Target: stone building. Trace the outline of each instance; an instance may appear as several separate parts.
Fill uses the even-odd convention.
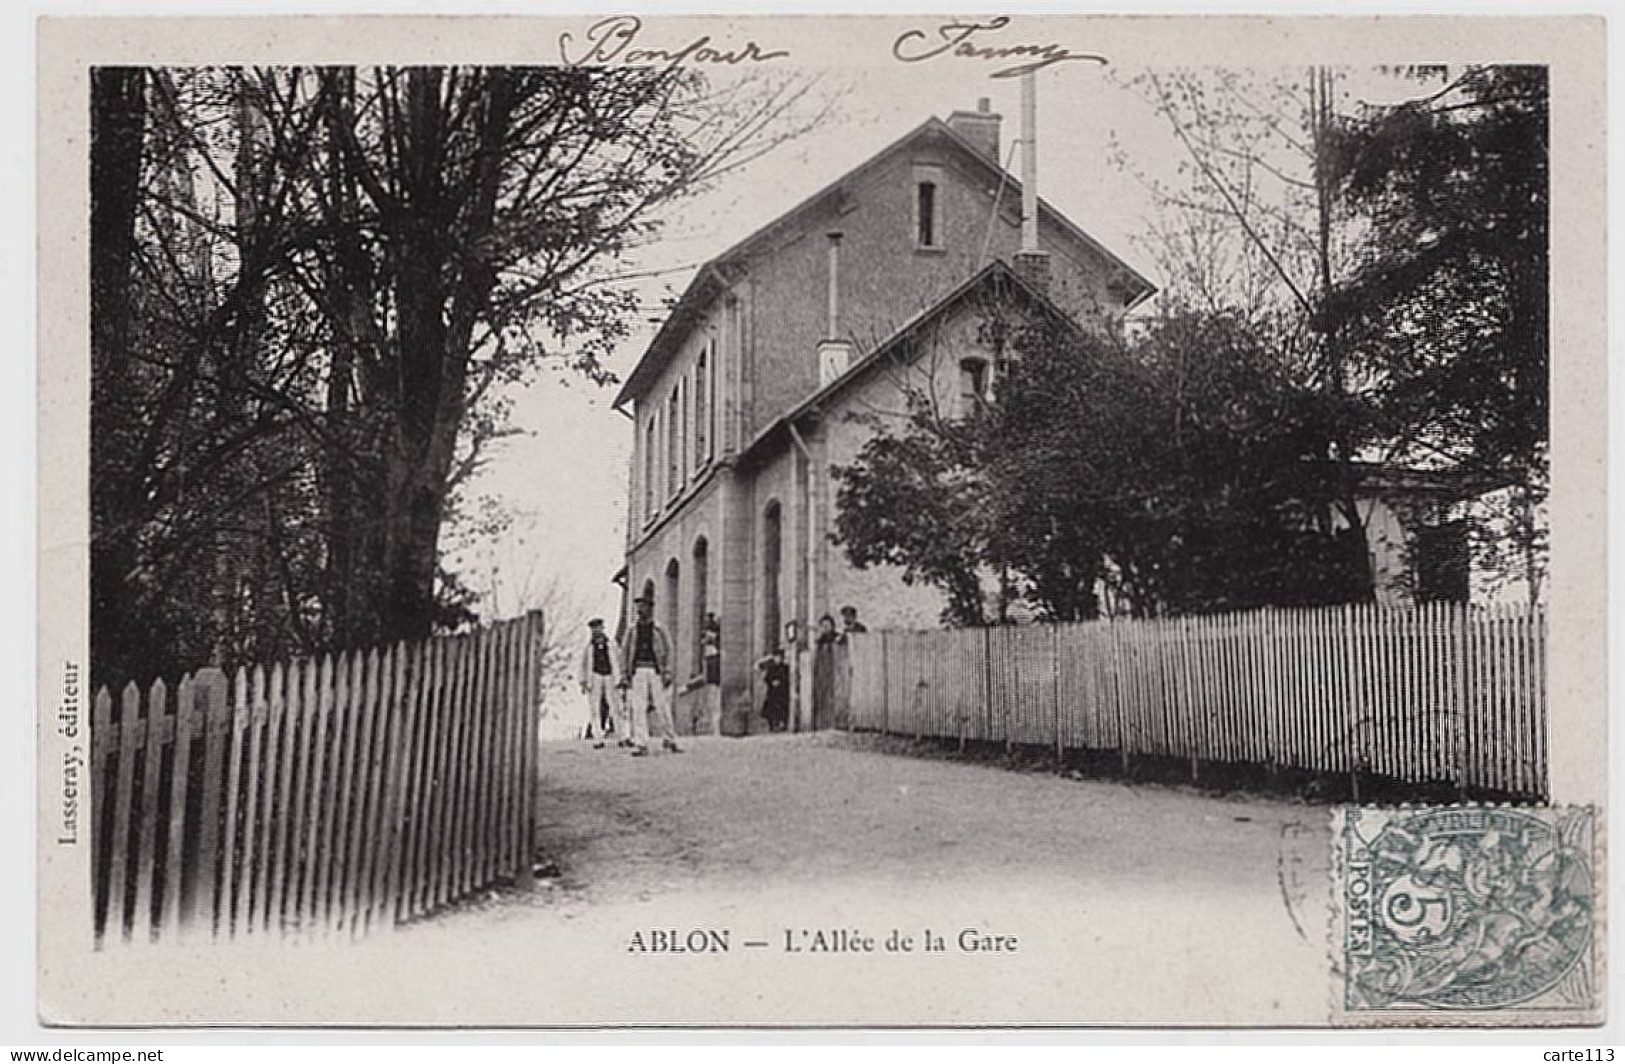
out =
[[[715,728],[733,735],[760,729],[761,677],[754,664],[776,645],[789,650],[795,673],[792,713],[802,726],[809,724],[809,638],[818,618],[851,604],[873,628],[927,628],[938,624],[945,600],[935,588],[907,584],[888,566],[854,569],[831,541],[836,493],[831,468],[850,464],[880,423],[907,416],[909,395],[927,395],[950,416],[993,394],[1002,355],[984,327],[990,309],[1059,319],[1079,329],[1117,330],[1127,312],[1153,294],[1153,284],[1036,196],[1034,137],[1023,136],[1025,185],[1001,168],[1001,120],[982,100],[977,110],[929,120],[699,268],[614,401],[635,422],[622,601],[647,590],[677,649],[674,712],[680,729]],[[1377,602],[1401,606],[1419,597],[1466,598],[1468,577],[1462,504],[1487,489],[1443,474],[1374,466],[1362,468],[1359,501]],[[701,632],[707,613],[716,613],[721,629],[720,721],[704,713],[711,697],[702,680]],[[1023,96],[1023,127],[1032,130],[1031,96]]]
[[[629,597],[648,590],[678,649],[674,712],[681,726],[695,720],[702,699],[700,633],[706,613],[715,612],[722,628],[721,731],[733,734],[759,729],[760,679],[754,663],[776,645],[803,652],[816,619],[851,603],[871,627],[935,625],[943,607],[938,591],[904,584],[895,569],[854,570],[829,540],[835,494],[829,468],[852,460],[877,418],[902,413],[904,388],[924,386],[946,404],[966,402],[990,390],[999,370],[997,353],[974,327],[978,299],[1013,300],[1028,310],[1065,315],[1084,328],[1112,329],[1154,286],[1000,166],[1001,118],[982,101],[977,110],[932,118],[700,268],[622,388],[615,406],[631,410],[636,438],[630,478],[625,585]],[[1031,177],[1036,152],[1027,150],[1022,171]]]

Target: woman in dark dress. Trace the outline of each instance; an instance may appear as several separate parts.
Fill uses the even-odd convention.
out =
[[[822,730],[830,727],[834,724],[836,687],[836,647],[839,636],[832,616],[826,614],[820,618],[814,654],[813,669],[813,728]]]
[[[789,715],[789,669],[782,650],[776,647],[771,653],[758,662],[758,666],[764,673],[765,694],[762,712],[771,732],[785,731]]]

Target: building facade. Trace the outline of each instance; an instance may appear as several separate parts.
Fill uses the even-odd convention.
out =
[[[997,356],[976,334],[971,302],[999,285],[1046,301],[1086,327],[1113,329],[1126,311],[1152,293],[1151,283],[1034,195],[1035,222],[1023,236],[1023,187],[1000,167],[1001,118],[981,108],[928,121],[699,269],[615,401],[632,415],[636,440],[629,478],[626,584],[630,596],[649,590],[678,650],[674,712],[681,728],[740,734],[761,728],[759,658],[781,644],[797,662],[819,617],[853,604],[867,625],[925,627],[937,624],[943,601],[934,589],[904,584],[897,570],[851,568],[829,540],[835,496],[829,467],[852,461],[878,419],[902,413],[906,388],[926,386],[948,404],[989,389],[998,371]],[[703,685],[700,638],[706,614],[714,612],[721,626],[720,720],[705,708],[718,694]],[[793,713],[805,721],[805,698],[794,698]]]

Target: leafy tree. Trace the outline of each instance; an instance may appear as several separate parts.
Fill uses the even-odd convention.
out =
[[[1361,541],[1335,519],[1337,476],[1323,460],[1328,425],[1337,421],[1324,392],[1298,384],[1247,325],[1228,316],[1187,315],[1166,320],[1133,345],[1040,316],[994,326],[1009,359],[993,402],[960,420],[943,419],[918,399],[905,431],[875,435],[850,466],[837,468],[837,539],[854,565],[889,563],[948,593],[947,621],[956,624],[984,623],[982,574],[995,570],[1047,620],[1078,620],[1099,616],[1101,587],[1128,613],[1155,615],[1350,601],[1368,587]]]
[[[1371,427],[1359,416],[1360,382],[1352,376],[1339,318],[1326,313],[1339,283],[1346,276],[1357,236],[1344,200],[1335,145],[1349,100],[1342,73],[1327,66],[1269,75],[1229,70],[1144,71],[1123,80],[1169,128],[1184,159],[1174,180],[1148,181],[1163,213],[1152,229],[1152,246],[1169,282],[1161,302],[1164,315],[1204,314],[1240,318],[1302,386],[1322,391],[1337,419],[1327,424],[1317,461],[1333,475],[1333,504],[1353,539],[1364,540],[1366,530],[1357,498],[1359,475],[1355,464],[1371,441]],[[1362,598],[1372,595],[1369,576]]]
[[[441,532],[458,516],[459,487],[482,462],[489,443],[509,432],[507,390],[549,365],[608,383],[602,357],[627,335],[637,309],[619,266],[657,232],[662,209],[807,127],[798,112],[807,83],[743,78],[719,89],[691,71],[376,67],[112,71],[93,79],[93,476],[93,667],[113,681],[132,674],[422,636],[469,620],[471,598],[442,564]]]
[[[1333,522],[1336,476],[1321,461],[1329,417],[1325,394],[1298,386],[1247,326],[1232,318],[1193,315],[1165,320],[1132,347],[1072,331],[1050,331],[1047,342],[1029,347],[1002,383],[991,426],[996,482],[1002,485],[999,527],[1023,531],[1006,551],[1006,562],[1030,579],[1036,604],[1057,620],[1091,616],[1095,574],[1136,614],[1191,613],[1348,600],[1361,594],[1360,555],[1352,550],[1355,540]]]
[[[953,626],[971,626],[985,623],[981,571],[988,554],[989,529],[984,486],[970,438],[950,435],[928,405],[915,400],[906,428],[899,434],[879,425],[851,465],[834,470],[838,484],[832,540],[845,548],[851,564],[861,569],[880,564],[900,566],[905,583],[923,583],[944,591],[947,602],[942,619]]]
[[[1538,597],[1544,566],[1546,534],[1544,516],[1549,437],[1549,245],[1548,84],[1544,67],[1468,67],[1429,95],[1390,107],[1373,107],[1343,129],[1335,144],[1348,201],[1368,225],[1360,259],[1330,308],[1371,391],[1377,433],[1397,460],[1457,470],[1487,485],[1508,486],[1510,497],[1497,500],[1483,554],[1497,569],[1524,577],[1531,600]],[[1423,68],[1413,75],[1437,79],[1442,71]]]

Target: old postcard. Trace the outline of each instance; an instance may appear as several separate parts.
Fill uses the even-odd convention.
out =
[[[1606,984],[1605,430],[1602,21],[1579,18],[1105,18],[1008,14],[702,18],[625,14],[555,18],[50,18],[39,23],[39,1013],[58,1025],[1519,1027],[1600,1025]]]

